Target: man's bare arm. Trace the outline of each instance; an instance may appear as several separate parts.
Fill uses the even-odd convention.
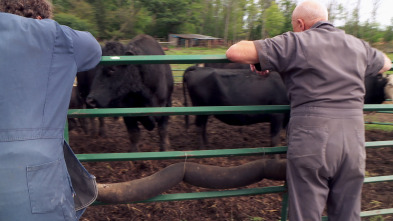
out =
[[[250,64],[254,64],[259,63],[258,55],[253,41],[240,41],[229,48],[226,53],[227,58],[233,62],[240,63]]]
[[[385,61],[384,64],[383,68],[377,73],[383,73],[391,69],[392,65],[392,61],[388,58],[386,54],[384,54]]]

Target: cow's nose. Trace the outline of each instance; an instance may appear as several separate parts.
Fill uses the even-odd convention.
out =
[[[89,95],[86,99],[86,101],[87,105],[93,108],[96,108],[97,104],[96,100],[94,98],[90,96]]]

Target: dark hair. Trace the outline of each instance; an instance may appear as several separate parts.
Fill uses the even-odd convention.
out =
[[[52,18],[52,4],[47,0],[0,0],[0,12],[4,12],[13,14],[29,18],[33,18],[36,19],[39,15],[42,19],[51,18]]]

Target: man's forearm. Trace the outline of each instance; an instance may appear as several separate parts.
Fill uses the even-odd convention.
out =
[[[257,52],[254,44],[253,41],[240,41],[229,48],[226,53],[227,58],[233,62],[240,63],[250,64],[254,64],[259,63],[258,57],[258,53]]]
[[[392,65],[392,61],[388,58],[386,54],[384,54],[384,59],[385,59],[383,68],[379,71],[379,73],[383,73],[391,69]]]

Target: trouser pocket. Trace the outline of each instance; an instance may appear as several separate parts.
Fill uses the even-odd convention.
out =
[[[65,199],[64,192],[65,188],[66,180],[63,179],[64,175],[63,167],[60,159],[55,161],[39,165],[31,166],[27,166],[27,181],[30,200],[32,213],[48,213],[53,211],[60,206]]]
[[[303,168],[318,169],[324,165],[325,161],[325,154],[328,137],[327,128],[321,126],[317,126],[291,125],[289,133],[289,147],[287,153],[288,160],[289,160],[299,168]]]

